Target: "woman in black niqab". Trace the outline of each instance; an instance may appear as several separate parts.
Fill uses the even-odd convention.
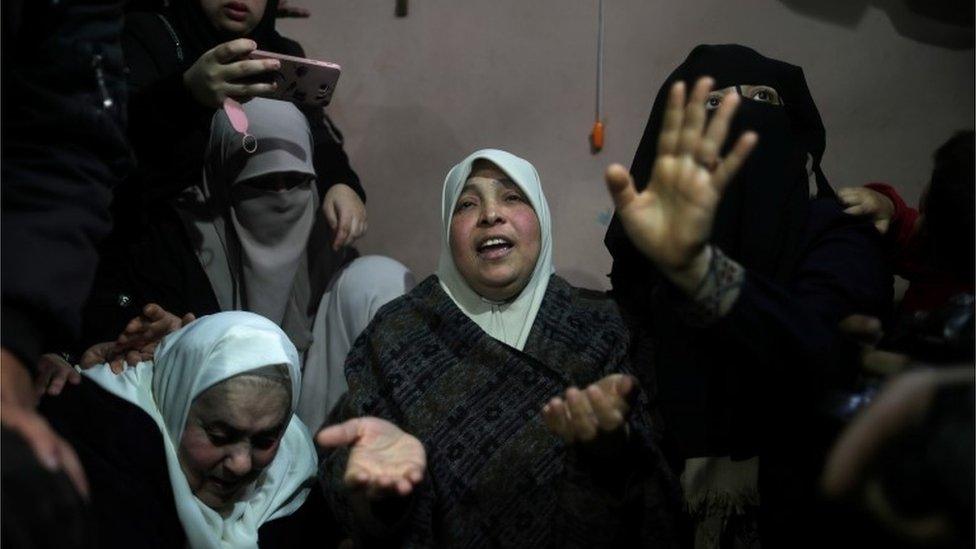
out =
[[[763,543],[789,543],[788,534],[812,515],[822,442],[809,434],[817,421],[813,409],[825,389],[849,382],[853,370],[841,361],[846,349],[835,327],[842,318],[855,313],[882,315],[890,304],[891,282],[876,233],[868,223],[845,216],[820,166],[825,148],[825,130],[800,68],[737,45],[697,46],[660,88],[630,171],[639,189],[645,188],[654,164],[669,91],[676,81],[690,85],[703,76],[713,77],[715,90],[743,95],[722,152],[726,154],[745,130],[754,130],[760,138],[750,157],[726,187],[715,214],[709,244],[737,265],[742,277],[722,290],[736,292],[733,304],[703,323],[700,316],[683,314],[699,305],[699,296],[688,296],[667,280],[662,271],[632,244],[616,215],[604,240],[613,258],[611,277],[614,297],[631,318],[632,328],[650,338],[656,378],[644,383],[657,383],[664,420],[669,458],[677,471],[696,464],[690,475],[706,483],[684,483],[691,511],[701,524],[716,516],[725,522],[759,499]],[[741,481],[742,461],[759,456],[758,494]],[[728,466],[707,462],[690,458],[719,458]]]

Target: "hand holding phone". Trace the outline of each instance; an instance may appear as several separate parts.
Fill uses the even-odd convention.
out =
[[[201,55],[183,75],[184,84],[191,94],[200,104],[213,108],[219,108],[226,98],[230,97],[243,101],[255,96],[264,96],[274,92],[269,75],[280,69],[280,61],[271,58],[257,59],[250,59],[246,56],[255,51],[256,43],[251,39],[241,38],[220,44]]]
[[[341,70],[340,66],[333,63],[257,50],[253,50],[247,57],[253,60],[277,60],[280,64],[279,68],[270,72],[270,79],[265,75],[265,81],[275,83],[276,87],[264,96],[269,98],[287,101],[303,105],[324,106],[331,101]]]

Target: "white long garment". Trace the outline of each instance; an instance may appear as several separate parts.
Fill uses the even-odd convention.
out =
[[[529,162],[507,152],[494,149],[483,149],[471,154],[449,172],[445,181],[442,196],[442,243],[437,273],[441,286],[464,313],[490,336],[519,350],[523,349],[546,291],[550,277],[554,271],[552,264],[552,243],[550,213],[537,171]],[[515,182],[526,196],[538,217],[541,239],[539,256],[530,279],[526,286],[514,300],[503,303],[492,302],[483,298],[470,288],[457,269],[451,253],[450,242],[450,228],[455,204],[471,172],[472,164],[479,159],[485,159],[495,164]]]
[[[296,416],[292,415],[274,460],[261,474],[245,496],[224,516],[205,505],[193,495],[180,465],[177,451],[192,401],[203,391],[228,378],[269,365],[287,364],[292,387],[291,410],[295,411],[301,380],[297,351],[286,334],[272,322],[254,313],[234,311],[202,317],[184,328],[167,336],[157,347],[154,362],[143,362],[116,375],[105,363],[82,373],[111,393],[136,405],[152,417],[162,432],[170,480],[179,518],[192,548],[257,548],[258,529],[265,522],[291,514],[304,503],[316,470],[317,457],[308,430]]]
[[[356,259],[343,268],[322,297],[313,325],[313,342],[307,354],[301,395],[297,412],[302,421],[314,431],[321,426],[341,395],[348,390],[344,368],[346,357],[354,342],[382,306],[412,289],[415,283],[412,272],[397,261],[383,256],[365,256]]]

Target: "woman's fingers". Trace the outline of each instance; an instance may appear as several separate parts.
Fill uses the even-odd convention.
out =
[[[591,405],[594,414],[597,420],[599,430],[607,432],[614,430],[622,424],[624,417],[624,411],[623,409],[626,405],[621,399],[607,395],[597,385],[590,385],[585,392]]]
[[[244,38],[239,38],[221,44],[208,51],[218,63],[225,64],[240,58],[250,53],[256,49],[257,45],[255,41]]]
[[[717,191],[721,192],[725,186],[738,171],[754,148],[759,138],[755,132],[751,131],[746,131],[737,141],[731,152],[719,164],[712,175],[712,184]]]
[[[315,437],[315,442],[320,446],[324,448],[331,448],[350,445],[357,441],[360,437],[361,433],[361,422],[359,418],[354,418],[340,424],[329,426],[319,431]]]
[[[572,428],[576,439],[583,441],[590,441],[597,435],[597,419],[587,396],[582,391],[572,386],[566,393],[566,399],[570,413],[570,424]]]
[[[609,165],[605,172],[605,179],[607,188],[614,203],[615,207],[618,211],[628,206],[638,195],[632,178],[628,170],[621,165],[616,163]]]
[[[695,84],[685,109],[683,121],[678,144],[677,154],[690,155],[696,154],[702,135],[706,120],[706,109],[705,104],[714,83],[713,79],[709,77],[701,77]]]
[[[685,101],[685,82],[678,81],[669,90],[668,97],[660,134],[658,140],[658,156],[675,154],[678,146],[684,113]]]
[[[277,87],[276,83],[233,84],[232,84],[227,83],[224,90],[226,96],[238,99],[247,98],[258,96],[268,95],[274,92]]]
[[[571,442],[573,438],[572,430],[568,426],[568,413],[562,400],[558,397],[554,397],[543,409],[543,419],[549,429],[560,438],[567,442]]]
[[[348,243],[350,235],[352,220],[350,215],[338,208],[337,225],[333,242],[333,250],[337,250]]]
[[[224,80],[231,81],[258,75],[266,73],[280,68],[280,61],[272,59],[248,59],[230,63],[223,66],[222,75]]]
[[[732,118],[740,102],[740,96],[734,92],[725,96],[705,130],[705,134],[698,148],[696,158],[701,165],[711,170],[717,165],[719,154],[726,139]]]

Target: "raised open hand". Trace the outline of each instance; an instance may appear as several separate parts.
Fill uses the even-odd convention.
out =
[[[373,417],[360,417],[325,428],[316,435],[316,441],[319,446],[328,448],[351,445],[350,453],[344,478],[346,485],[352,488],[363,490],[368,498],[377,499],[392,495],[407,496],[423,478],[426,467],[426,453],[420,441],[388,421]]]
[[[568,443],[578,442],[591,443],[600,439],[601,435],[621,431],[630,409],[628,398],[635,385],[634,377],[622,374],[611,374],[581,390],[575,387],[570,387],[563,397],[554,397],[543,407],[543,417],[546,424],[553,432]]]
[[[658,144],[657,156],[648,186],[638,193],[628,170],[618,164],[609,165],[606,172],[606,184],[615,204],[617,214],[633,244],[677,284],[684,286],[677,278],[698,267],[704,276],[703,261],[716,210],[725,186],[738,170],[757,142],[758,136],[753,132],[744,132],[725,159],[719,157],[731,120],[740,100],[737,94],[727,94],[707,125],[706,101],[714,80],[706,77],[698,80],[687,102],[684,82],[677,82],[671,88]]]

